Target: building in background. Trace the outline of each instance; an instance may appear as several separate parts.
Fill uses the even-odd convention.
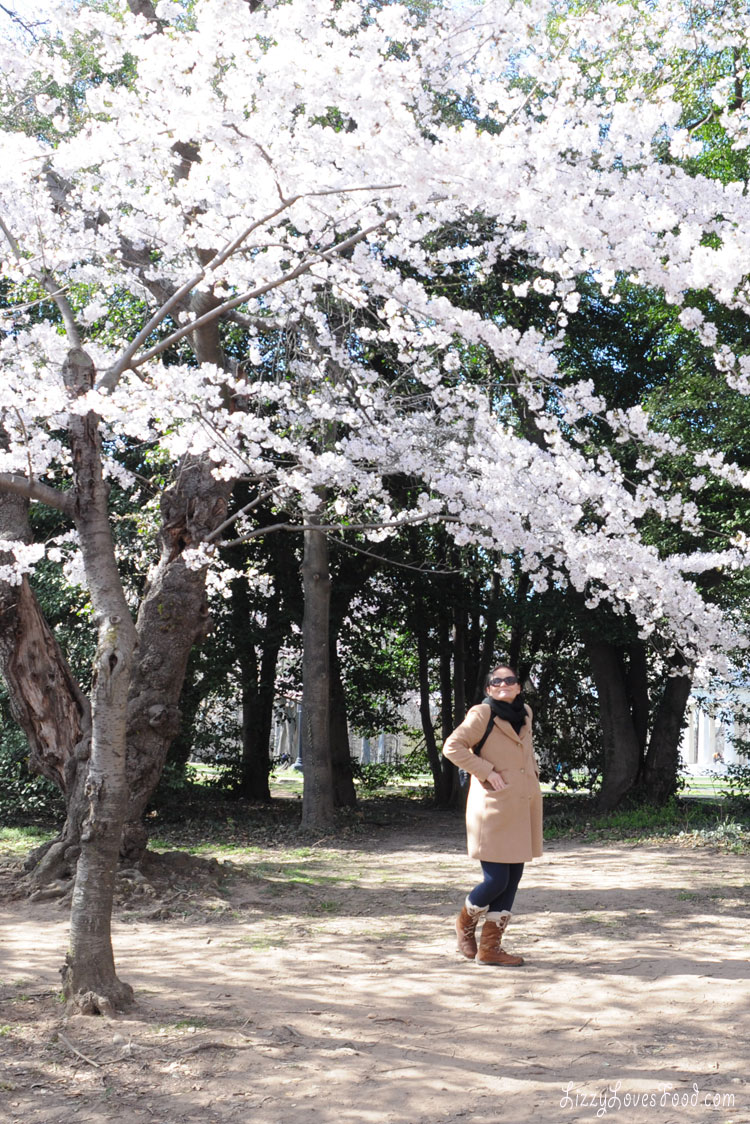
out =
[[[689,700],[686,715],[686,722],[681,745],[681,755],[685,771],[694,774],[720,771],[729,764],[750,763],[746,750],[750,737],[750,690],[740,690],[733,692],[732,696],[723,699],[708,691],[696,690]]]

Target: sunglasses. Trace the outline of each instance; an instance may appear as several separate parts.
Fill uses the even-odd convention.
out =
[[[516,676],[511,675],[506,677],[497,677],[490,680],[489,683],[491,686],[508,685],[515,685],[519,682]]]

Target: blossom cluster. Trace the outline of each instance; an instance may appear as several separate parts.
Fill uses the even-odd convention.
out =
[[[708,454],[682,493],[649,466],[683,447],[655,427],[644,409],[612,407],[587,380],[560,388],[559,354],[571,319],[579,314],[582,282],[598,284],[602,299],[616,301],[618,277],[657,290],[678,306],[697,288],[734,310],[748,307],[746,269],[750,208],[740,184],[696,175],[680,162],[695,153],[672,73],[680,54],[717,55],[743,45],[743,27],[709,15],[697,26],[679,0],[606,4],[562,14],[549,0],[497,0],[440,7],[426,21],[408,7],[354,2],[322,8],[312,0],[247,5],[228,0],[197,0],[190,8],[160,0],[156,25],[118,0],[62,16],[58,43],[4,44],[1,265],[13,297],[0,342],[0,472],[57,485],[72,473],[64,433],[72,414],[94,413],[100,420],[108,474],[126,489],[139,486],[120,456],[131,442],[147,446],[172,465],[185,456],[206,458],[220,479],[244,479],[302,522],[311,516],[382,539],[410,521],[445,519],[456,541],[522,559],[536,589],[571,583],[593,608],[604,598],[634,615],[644,636],[663,629],[685,653],[724,652],[739,642],[734,623],[702,598],[690,576],[710,566],[745,565],[740,548],[665,559],[640,533],[646,517],[697,531],[701,521],[693,496],[713,473],[746,488],[745,475]],[[549,308],[548,326],[516,326],[500,305],[481,312],[463,298],[504,264],[524,261],[534,276],[504,283],[508,299]],[[679,322],[714,353],[717,372],[750,391],[750,361],[718,346],[716,328],[688,303]],[[472,376],[477,365],[504,373],[534,419],[534,439],[519,434],[502,393]],[[615,443],[638,446],[644,474],[634,487],[607,445],[589,451],[590,419],[606,422]],[[82,346],[99,374],[91,392],[69,400],[59,373],[67,351]],[[717,78],[714,105],[735,148],[748,143],[747,109],[734,106]],[[230,362],[207,337],[218,324],[243,334],[242,350]],[[396,503],[389,483],[396,474],[417,482],[416,500]],[[198,544],[185,562],[197,568],[216,565],[217,549]],[[232,534],[252,534],[252,512],[236,518]],[[31,555],[18,547],[15,574],[26,572]],[[673,160],[659,157],[666,137]]]

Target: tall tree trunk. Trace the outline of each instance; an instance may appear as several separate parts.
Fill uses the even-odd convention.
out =
[[[186,549],[199,546],[224,519],[232,484],[214,479],[208,463],[188,459],[181,465],[175,485],[164,493],[161,500],[160,561],[144,593],[137,618],[138,657],[134,667],[128,705],[128,726],[127,730],[129,801],[122,842],[122,856],[130,863],[137,863],[145,851],[148,835],[142,816],[162,773],[169,747],[180,726],[179,701],[191,647],[205,637],[210,626],[205,587],[205,568],[187,566],[183,556]]]
[[[336,807],[356,807],[357,797],[352,767],[347,716],[346,698],[342,678],[335,637],[332,637],[329,654],[330,664],[330,736],[331,758],[333,772],[334,802]]]
[[[274,597],[269,606],[261,658],[258,662],[253,641],[240,645],[240,676],[242,696],[242,756],[239,795],[251,801],[271,802],[269,779],[271,767],[270,750],[277,664],[281,638],[278,603]],[[249,607],[246,582],[242,579],[242,590],[236,607],[245,606],[245,621]]]
[[[450,633],[450,622],[448,617],[442,613],[438,621],[440,690],[441,718],[441,731],[444,742],[453,730],[455,725],[454,719],[452,670],[452,649]]]
[[[85,788],[87,807],[80,838],[80,850],[71,907],[70,945],[63,973],[63,987],[67,998],[85,1013],[111,1013],[132,1001],[132,989],[116,977],[111,937],[111,916],[121,833],[127,808],[126,737],[128,691],[137,637],[120,579],[110,529],[107,488],[103,479],[98,418],[91,412],[84,416],[71,414],[69,427],[75,486],[75,520],[80,540],[87,582],[98,628],[98,636],[93,678],[91,754]],[[84,395],[93,386],[94,366],[87,354],[79,349],[70,350],[63,367],[63,379],[72,396]]]
[[[646,752],[650,717],[648,671],[648,665],[645,646],[641,641],[630,643],[627,648],[628,664],[626,675],[626,685],[634,729],[639,745],[642,759]]]
[[[517,585],[514,608],[511,632],[507,657],[510,667],[519,667],[522,646],[526,630],[527,612],[527,600],[531,584],[529,576],[525,571],[519,577]]]
[[[472,699],[473,706],[480,703],[485,694],[485,681],[491,667],[497,634],[497,629],[499,614],[500,581],[498,573],[493,573],[492,584],[492,589],[485,616],[485,627],[480,650],[475,684]]]
[[[316,516],[308,516],[305,522],[314,526],[304,532],[304,552],[302,568],[304,598],[303,647],[302,759],[304,782],[302,816],[302,827],[307,830],[328,831],[334,826],[333,774],[331,761],[329,729],[330,703],[329,633],[330,583],[328,547],[325,533],[315,528]]]
[[[450,803],[452,786],[450,772],[443,769],[443,759],[438,749],[431,713],[431,707],[429,675],[429,658],[428,639],[426,629],[418,626],[416,632],[418,660],[418,669],[420,700],[420,716],[428,760],[433,779],[434,799],[437,807],[447,807]]]
[[[198,686],[196,672],[196,662],[191,656],[188,660],[186,673],[181,692],[179,710],[179,732],[169,746],[166,763],[182,770],[186,766],[193,751],[194,741],[194,726],[203,701],[203,695]]]
[[[264,676],[258,661],[254,637],[250,624],[251,607],[246,577],[241,577],[232,582],[231,593],[233,634],[239,669],[242,718],[242,743],[241,772],[237,794],[252,801],[271,802],[269,782],[270,767],[269,748],[272,720],[276,660],[278,642],[269,653],[268,646],[264,647],[263,658],[266,662],[266,676],[269,672],[267,656],[270,656],[270,700],[268,687],[264,685]],[[270,626],[265,630],[269,640],[272,630]],[[271,606],[277,603],[272,598]]]
[[[686,708],[692,686],[692,675],[678,675],[667,678],[655,716],[639,789],[645,802],[662,805],[678,791],[679,749]]]
[[[602,785],[597,797],[597,806],[605,812],[614,808],[633,790],[637,780],[641,759],[641,750],[633,723],[628,700],[624,670],[616,647],[604,641],[587,639],[586,646],[592,675],[597,691],[604,750]]]
[[[267,642],[262,654],[257,685],[251,699],[243,695],[243,742],[242,773],[239,793],[250,801],[271,802],[269,782],[271,767],[271,740],[275,694],[276,668],[280,645],[278,639]]]
[[[465,663],[466,629],[466,613],[461,599],[454,609],[453,658],[454,710],[454,718],[456,723],[462,722],[466,714],[466,667]]]

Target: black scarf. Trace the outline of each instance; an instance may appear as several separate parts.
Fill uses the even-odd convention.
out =
[[[510,702],[486,697],[484,701],[489,705],[493,716],[510,723],[516,734],[520,734],[521,729],[526,721],[526,714],[523,697],[520,693]]]

